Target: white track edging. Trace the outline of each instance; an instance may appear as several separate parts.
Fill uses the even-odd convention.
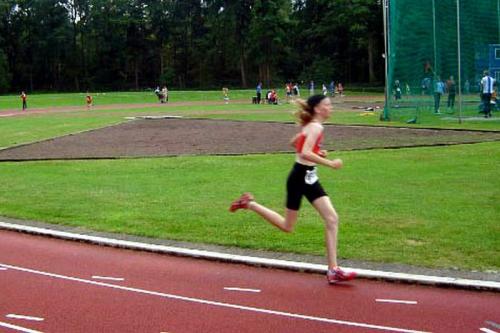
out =
[[[230,254],[210,251],[151,244],[93,236],[79,234],[36,227],[8,223],[0,221],[0,229],[23,232],[40,235],[49,236],[62,239],[82,241],[95,244],[138,250],[184,256],[214,260],[240,263],[257,266],[263,266],[298,271],[304,271],[320,273],[326,273],[327,269],[326,265],[308,263]],[[421,284],[440,285],[472,289],[482,289],[496,291],[500,291],[500,282],[464,279],[460,278],[420,275],[353,268],[345,268],[349,271],[355,271],[362,278],[409,282]]]

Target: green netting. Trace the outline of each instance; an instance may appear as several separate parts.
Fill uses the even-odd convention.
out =
[[[484,70],[489,70],[492,77],[500,81],[500,0],[385,0],[387,4],[387,33],[388,57],[387,84],[388,98],[383,116],[391,120],[410,122],[424,122],[433,118],[458,118],[463,119],[480,117],[483,108],[480,96],[480,82]],[[443,82],[446,92],[439,97],[435,92],[439,86],[438,82]],[[499,117],[500,112],[494,111],[492,116]],[[440,97],[439,105],[435,102]],[[493,110],[498,108],[493,104]]]

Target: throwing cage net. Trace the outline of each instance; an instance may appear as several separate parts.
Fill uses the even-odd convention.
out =
[[[423,123],[434,122],[438,119],[456,119],[460,122],[471,118],[478,119],[484,115],[484,101],[481,97],[481,80],[487,70],[490,76],[500,82],[500,0],[482,0],[478,1],[466,0],[383,0],[386,37],[386,105],[381,116],[382,120]],[[493,117],[499,117],[500,103],[496,101],[496,93],[493,92],[490,102]],[[497,82],[496,90],[500,87]]]

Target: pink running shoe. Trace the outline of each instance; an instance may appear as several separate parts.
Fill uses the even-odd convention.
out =
[[[243,193],[237,200],[233,201],[229,209],[230,212],[234,212],[239,209],[248,209],[249,203],[255,199],[251,193]]]
[[[346,272],[339,268],[337,268],[333,270],[328,270],[327,275],[327,277],[328,283],[333,284],[338,283],[336,282],[341,282],[353,280],[357,275],[355,272]]]

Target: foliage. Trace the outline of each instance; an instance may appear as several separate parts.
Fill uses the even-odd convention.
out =
[[[251,87],[259,80],[269,87],[273,85],[281,86],[285,80],[297,80],[302,76],[319,81],[321,76],[334,77],[351,82],[371,81],[382,77],[382,67],[366,54],[381,54],[382,34],[381,23],[381,9],[377,0],[307,0],[302,1],[280,0],[243,0],[239,1],[219,0],[112,0],[39,0],[3,0],[0,5],[0,89],[13,91],[66,90],[72,91],[99,90],[137,90],[165,83],[169,86],[190,88],[230,86]],[[318,64],[331,64],[322,72]]]
[[[10,74],[8,70],[7,63],[7,59],[5,55],[1,49],[0,52],[0,93],[8,90],[10,82],[9,83]]]

